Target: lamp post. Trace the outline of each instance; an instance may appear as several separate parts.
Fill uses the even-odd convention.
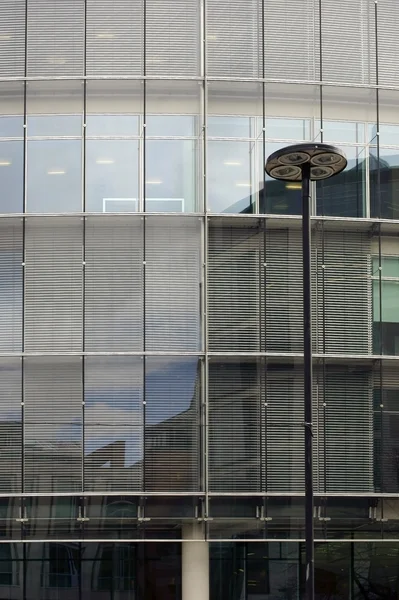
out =
[[[272,178],[284,181],[302,181],[302,242],[303,264],[303,301],[304,377],[304,421],[305,443],[305,536],[306,558],[306,600],[314,600],[314,531],[313,518],[314,506],[312,460],[313,433],[312,428],[312,355],[311,320],[311,246],[310,197],[310,182],[323,180],[332,177],[345,169],[347,162],[345,155],[340,149],[326,144],[306,143],[286,147],[271,154],[267,160],[265,168],[267,174]]]

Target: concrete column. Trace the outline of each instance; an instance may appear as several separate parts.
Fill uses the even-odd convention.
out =
[[[209,600],[209,543],[204,540],[203,527],[201,523],[188,524],[183,526],[182,531],[182,600]]]

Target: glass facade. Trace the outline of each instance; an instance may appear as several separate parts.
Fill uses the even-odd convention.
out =
[[[238,0],[2,0],[0,6],[0,599],[22,600],[300,600],[304,593],[304,477],[301,204],[299,185],[271,180],[263,173],[266,156],[285,145],[307,141],[332,142],[348,156],[348,168],[336,178],[312,185],[313,382],[316,600],[392,600],[398,596],[399,495],[399,144],[398,3],[394,0],[284,1]]]

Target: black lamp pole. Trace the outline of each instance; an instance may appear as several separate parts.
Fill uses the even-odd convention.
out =
[[[304,437],[305,447],[304,451],[305,467],[305,539],[306,561],[306,600],[314,600],[314,521],[313,464],[312,385],[312,323],[311,300],[311,214],[310,181],[327,179],[341,172],[347,166],[347,160],[343,152],[337,148],[324,144],[300,144],[279,150],[269,156],[265,169],[268,175],[273,178],[285,181],[302,181],[302,247],[303,269],[303,297],[304,383]]]

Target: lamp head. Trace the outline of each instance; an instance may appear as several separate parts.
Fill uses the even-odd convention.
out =
[[[281,149],[271,154],[267,160],[265,167],[266,173],[272,178],[285,181],[302,181],[302,170],[305,165],[309,165],[310,169],[310,180],[315,181],[327,179],[343,171],[347,165],[347,160],[343,151],[336,147],[331,145],[319,143],[306,143],[289,146]]]

